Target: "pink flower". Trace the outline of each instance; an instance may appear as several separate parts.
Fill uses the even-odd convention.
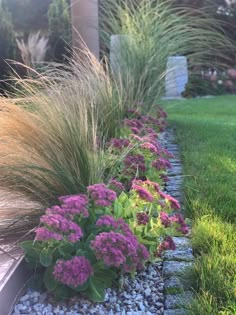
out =
[[[173,240],[170,236],[167,236],[164,240],[159,246],[155,254],[156,255],[154,256],[161,257],[162,253],[166,250],[175,250],[176,248],[176,246]]]
[[[162,198],[168,202],[169,202],[172,209],[179,209],[181,208],[179,203],[178,200],[177,200],[171,196],[160,191],[159,193],[160,193],[161,198]]]
[[[87,187],[87,190],[92,199],[95,203],[95,205],[100,206],[111,206],[113,201],[117,198],[116,192],[112,190],[107,188],[105,184],[101,183],[102,184],[95,184]]]
[[[132,128],[143,129],[144,127],[143,123],[140,120],[136,119],[125,119],[124,122],[125,125]]]
[[[76,256],[71,259],[66,261],[64,260],[59,260],[54,267],[53,275],[57,281],[58,281],[70,287],[76,288],[79,286],[83,285],[89,278],[93,273],[93,270],[91,265],[88,259],[83,256]]]
[[[123,161],[126,168],[127,169],[132,171],[135,172],[138,170],[142,172],[145,172],[146,170],[145,159],[143,155],[138,154],[134,155],[128,154]]]
[[[160,158],[157,159],[152,162],[152,167],[156,168],[158,170],[166,170],[168,168],[172,168],[172,166],[170,162],[169,161],[165,159],[160,157]]]
[[[120,150],[129,146],[130,145],[130,141],[127,139],[112,138],[109,142],[108,145],[109,145],[116,149]]]
[[[148,190],[141,186],[137,185],[133,182],[132,187],[132,189],[136,191],[141,199],[145,200],[149,202],[152,202],[154,199],[152,195]]]
[[[63,239],[63,236],[57,232],[51,231],[44,227],[40,227],[35,230],[36,234],[35,240],[40,241],[56,240],[58,241]]]
[[[141,148],[147,149],[152,153],[159,154],[159,153],[156,146],[149,142],[143,142],[145,143],[141,144]]]
[[[114,179],[110,180],[108,184],[109,185],[109,189],[110,188],[118,193],[120,193],[125,189],[124,185],[120,182]]]
[[[115,218],[109,215],[103,215],[105,216],[101,216],[98,220],[97,219],[96,226],[109,226],[114,228],[117,229],[118,227],[117,220],[116,222]]]
[[[51,214],[58,214],[66,217],[70,217],[76,215],[81,215],[84,217],[88,217],[89,215],[88,208],[87,210],[88,204],[88,199],[86,195],[80,194],[78,195],[63,196],[59,197],[59,201],[63,202],[61,206],[54,206],[46,210],[46,213],[50,215]]]
[[[91,247],[95,252],[97,259],[103,261],[105,265],[113,267],[119,268],[125,272],[132,272],[139,268],[143,267],[145,261],[149,258],[149,254],[146,248],[142,245],[138,243],[137,239],[130,230],[128,226],[121,221],[119,225],[120,232],[113,231],[100,233],[96,237],[91,243]],[[116,221],[119,223],[119,220]]]
[[[138,224],[139,225],[146,225],[149,221],[149,217],[147,213],[145,212],[139,212],[141,213],[137,213],[136,216]]]
[[[70,236],[71,233],[74,234],[74,238],[70,238],[75,240],[75,237],[78,241],[83,235],[82,228],[74,222],[58,214],[48,214],[50,215],[45,215],[40,218],[40,222],[44,224],[48,227],[54,230],[63,236]]]
[[[168,214],[164,212],[160,212],[160,220],[163,226],[167,228],[167,227],[171,226],[172,221]]]
[[[171,216],[171,220],[174,224],[175,223],[179,225],[179,227],[177,227],[177,231],[181,232],[183,234],[187,234],[189,231],[189,229],[183,217],[180,213],[175,214],[172,218]]]

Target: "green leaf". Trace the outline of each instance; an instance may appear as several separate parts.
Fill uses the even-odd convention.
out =
[[[55,289],[54,294],[56,300],[61,300],[66,299],[70,297],[71,290],[67,287],[64,285],[59,284]]]
[[[82,285],[81,285],[76,288],[74,288],[72,289],[78,292],[82,292],[88,289],[89,283],[89,281],[87,281]]]
[[[87,291],[86,292],[89,298],[94,302],[103,302],[105,298],[105,287],[103,283],[98,279],[95,278],[97,277],[91,276],[89,280],[89,287]]]
[[[101,270],[97,270],[94,274],[94,278],[104,284],[104,287],[110,287],[112,284],[113,280],[117,278],[117,273],[114,271],[110,269],[99,269]]]
[[[43,276],[45,286],[48,291],[54,291],[56,288],[58,284],[58,283],[55,279],[52,273],[53,271],[54,266],[51,266],[47,268],[44,274],[44,278]]]
[[[95,235],[93,234],[94,233],[90,234],[85,243],[86,248],[87,247],[90,247],[90,243],[93,239],[94,241]]]
[[[23,250],[24,250],[26,254],[32,257],[37,258],[40,256],[40,253],[42,249],[42,244],[34,241],[25,241],[21,243],[21,246]]]
[[[116,200],[114,204],[114,216],[117,218],[123,217],[123,207],[121,203],[117,200]]]
[[[118,203],[124,204],[128,199],[128,197],[126,193],[124,192],[122,192],[119,196],[117,200],[120,202]]]
[[[40,263],[45,267],[49,267],[51,265],[53,257],[52,254],[52,250],[49,248],[45,248],[41,251],[40,256]]]
[[[72,244],[68,243],[66,244],[65,244],[61,246],[58,247],[58,250],[60,254],[64,257],[68,258],[69,259],[74,250],[74,246]]]

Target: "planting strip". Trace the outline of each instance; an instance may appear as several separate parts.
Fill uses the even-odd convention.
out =
[[[182,307],[191,301],[192,293],[184,288],[181,282],[181,277],[192,264],[194,259],[192,252],[190,241],[188,237],[175,237],[176,251],[166,251],[163,262],[159,262],[146,265],[148,266],[133,279],[128,275],[121,279],[120,286],[120,290],[108,288],[106,292],[105,302],[101,303],[94,303],[81,296],[66,302],[62,302],[56,303],[50,294],[28,290],[24,296],[22,296],[11,312],[12,315],[84,315],[90,314],[125,315],[182,315],[186,313]],[[174,165],[168,172],[169,181],[166,186],[166,192],[180,201],[182,208],[183,204],[182,184],[183,180],[182,169],[180,161],[180,155],[178,147],[175,143],[174,135],[172,131],[168,131],[161,134],[160,141],[175,157],[169,161]]]

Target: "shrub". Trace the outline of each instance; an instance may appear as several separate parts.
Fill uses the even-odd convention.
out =
[[[71,44],[71,28],[70,13],[68,3],[66,0],[53,0],[49,6],[48,13],[48,19],[50,39],[50,43],[52,47],[54,58],[59,61],[64,59],[64,55],[68,54],[68,51]]]

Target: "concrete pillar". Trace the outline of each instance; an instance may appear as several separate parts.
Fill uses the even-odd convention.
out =
[[[184,92],[185,91],[185,87],[188,82],[188,75],[187,60],[185,56],[172,56],[168,58],[167,64],[167,68],[165,81],[166,87],[166,97],[174,97],[172,98],[178,97],[176,98],[181,97],[183,91]]]
[[[81,42],[80,35],[88,47],[93,54],[99,59],[99,43],[98,20],[98,0],[71,0],[71,7],[72,29],[72,41],[74,49],[81,47]]]

